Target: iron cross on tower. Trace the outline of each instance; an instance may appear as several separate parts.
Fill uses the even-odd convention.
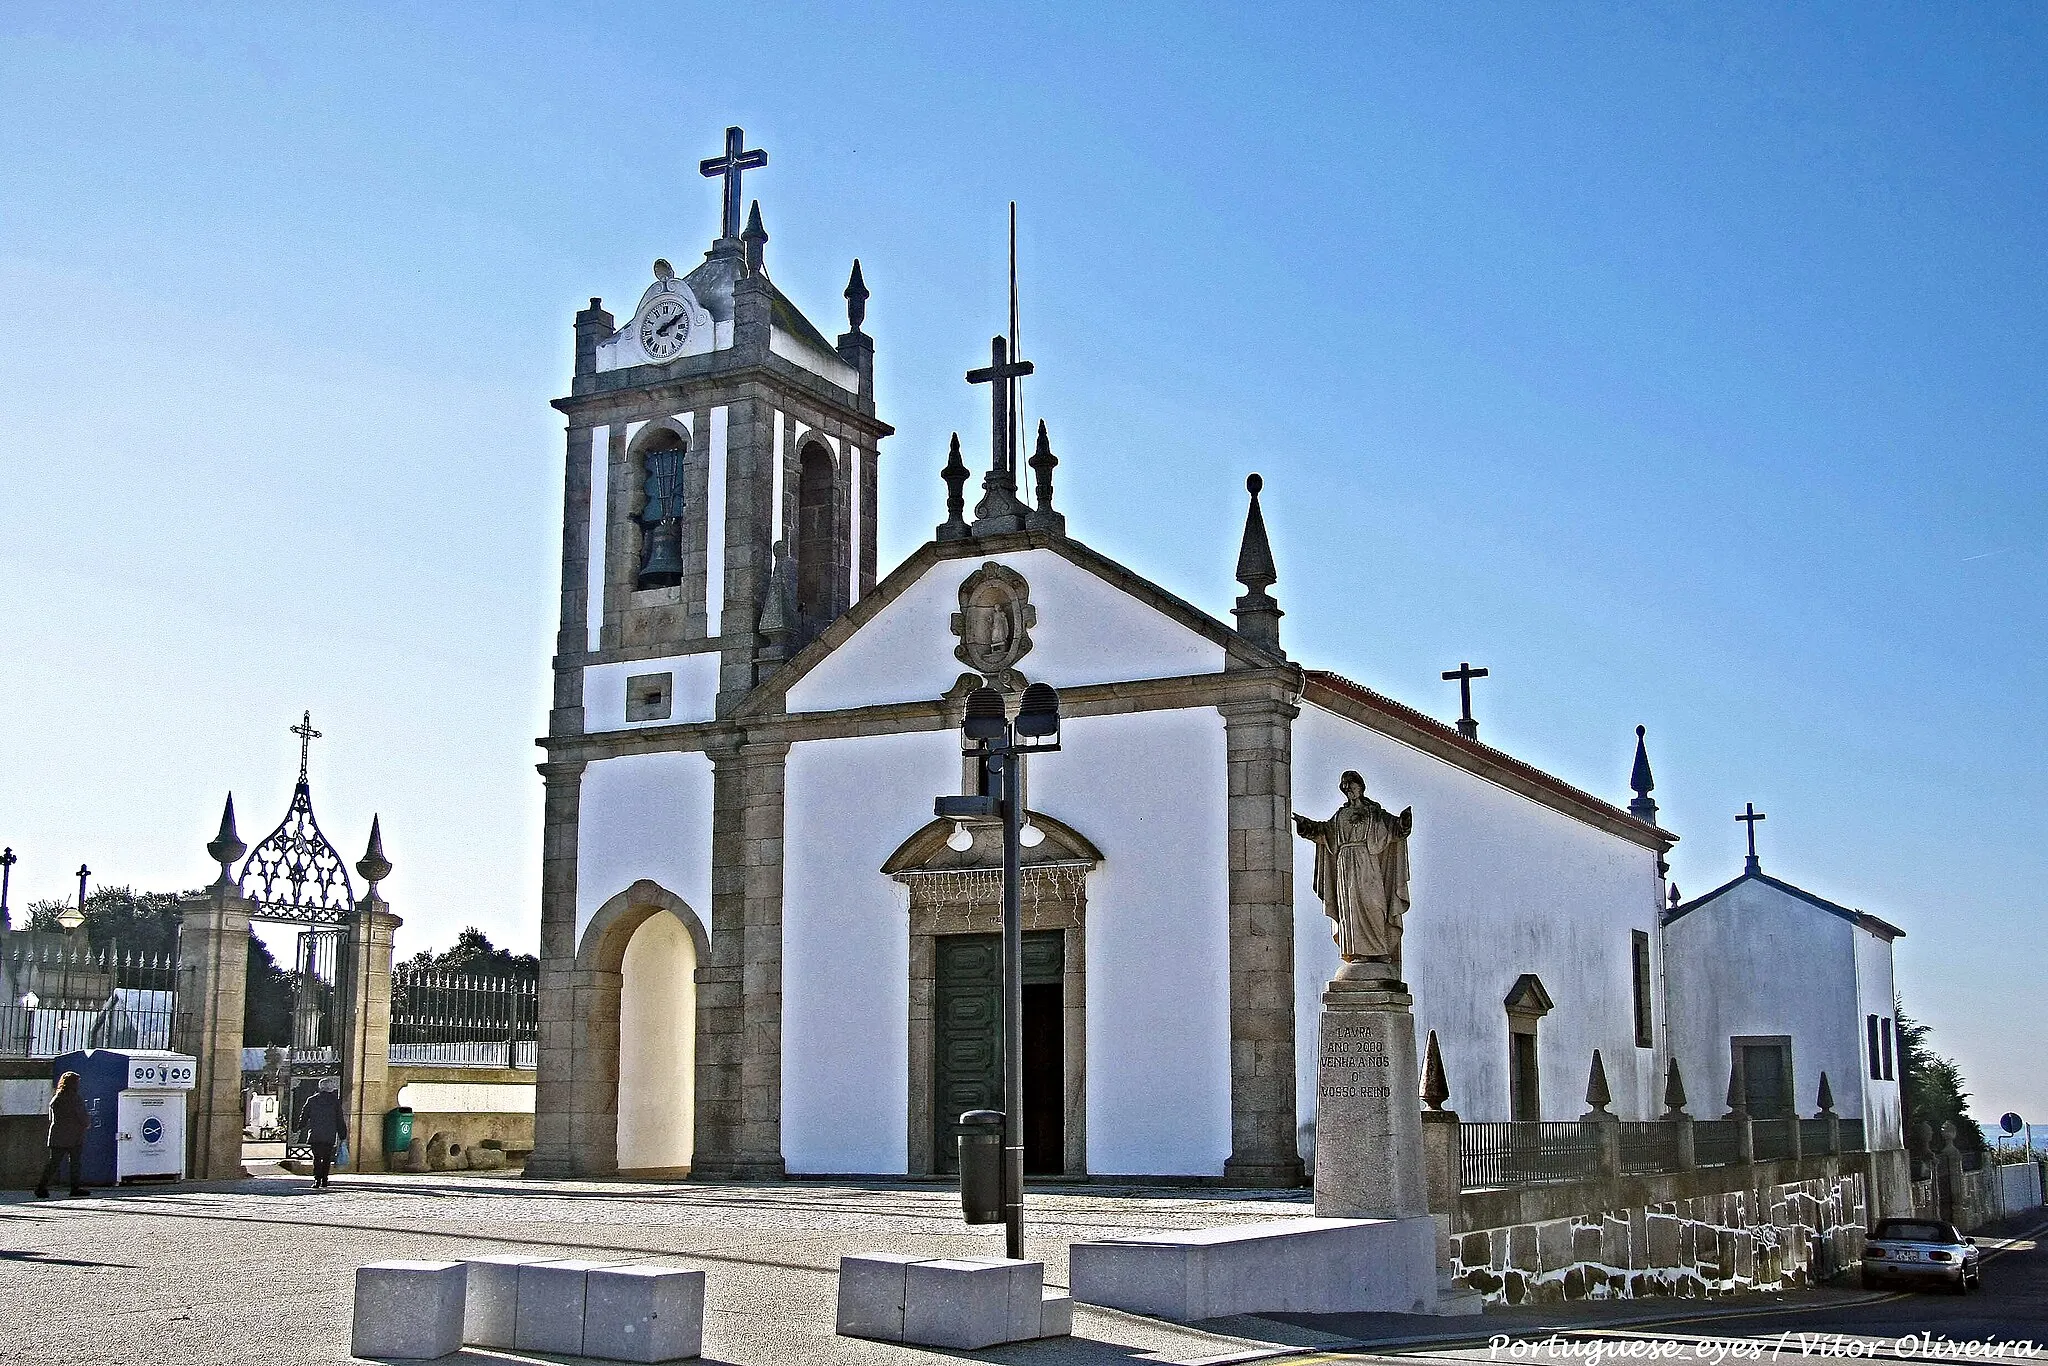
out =
[[[1760,864],[1756,849],[1756,823],[1767,819],[1765,813],[1757,812],[1752,803],[1746,803],[1745,812],[1736,816],[1735,821],[1747,824],[1748,852],[1746,863],[1746,873],[1760,873]]]
[[[309,709],[303,715],[301,723],[287,729],[301,738],[301,759],[299,775],[299,782],[302,786],[307,783],[308,773],[308,760],[310,739],[322,738],[322,733],[311,727]]]
[[[1490,671],[1485,668],[1474,669],[1468,662],[1462,662],[1458,670],[1443,672],[1442,677],[1445,681],[1457,680],[1460,684],[1461,692],[1462,715],[1457,724],[1458,733],[1469,739],[1476,739],[1478,732],[1477,722],[1472,713],[1471,692],[1472,679],[1488,677]]]
[[[741,235],[742,174],[744,170],[765,167],[768,159],[766,152],[760,149],[744,149],[745,136],[741,127],[731,126],[725,130],[725,150],[722,156],[700,161],[700,172],[705,178],[724,177],[722,237],[735,240]]]

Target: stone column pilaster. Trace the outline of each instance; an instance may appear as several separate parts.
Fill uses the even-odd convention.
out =
[[[724,577],[721,616],[721,668],[716,710],[722,717],[739,704],[755,685],[759,619],[772,566],[773,479],[777,476],[773,451],[774,421],[771,405],[755,385],[727,405],[725,525],[712,531],[724,537]]]
[[[244,1115],[241,1091],[241,1064],[250,906],[235,886],[223,880],[203,893],[180,901],[179,959],[171,1048],[196,1058],[195,1087],[189,1094],[187,1118],[187,1173],[192,1179],[221,1180],[246,1176],[241,1160]]]
[[[346,932],[347,969],[340,998],[336,1030],[341,1064],[341,1100],[349,1128],[350,1168],[361,1173],[386,1170],[383,1146],[383,1119],[392,1102],[389,1080],[389,1050],[391,1023],[391,976],[395,929],[403,922],[392,913],[372,882]]]
[[[566,441],[559,626],[555,650],[554,696],[549,721],[550,735],[580,734],[584,729],[581,658],[589,647],[588,628],[590,545],[590,506],[593,486],[592,429],[586,426],[569,428]]]
[[[1291,722],[1299,713],[1277,688],[1270,698],[1220,705],[1227,732],[1230,1050],[1232,1150],[1223,1170],[1227,1180],[1247,1186],[1290,1187],[1303,1184],[1304,1172],[1297,1138],[1291,798]]]
[[[725,1179],[779,1177],[784,1171],[780,1142],[782,987],[782,878],[786,744],[741,743],[723,751],[714,751],[711,960],[699,969],[697,1127],[693,1175]]]
[[[524,1169],[527,1176],[558,1178],[574,1174],[577,1150],[572,1142],[578,1032],[572,980],[576,953],[577,854],[583,762],[547,762],[538,766],[545,785],[541,900],[539,1010],[536,1085],[535,1148]]]

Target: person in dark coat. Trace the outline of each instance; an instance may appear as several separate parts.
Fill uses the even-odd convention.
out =
[[[84,1142],[90,1127],[90,1117],[81,1091],[81,1078],[77,1072],[66,1071],[60,1078],[48,1106],[50,1117],[47,1139],[47,1157],[35,1191],[37,1199],[48,1199],[50,1180],[58,1173],[61,1163],[69,1162],[70,1195],[81,1196],[89,1193],[83,1183],[82,1159]]]
[[[314,1189],[328,1190],[330,1170],[338,1140],[347,1140],[349,1132],[338,1095],[335,1091],[323,1088],[307,1101],[301,1112],[300,1125],[302,1135],[312,1148],[314,1164]]]

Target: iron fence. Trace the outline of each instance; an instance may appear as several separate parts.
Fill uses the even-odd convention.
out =
[[[537,983],[530,979],[503,977],[473,977],[402,967],[393,969],[390,1060],[398,1064],[483,1067],[533,1067],[536,1060],[538,1029]]]
[[[1585,1180],[1599,1176],[1602,1143],[1597,1127],[1576,1122],[1515,1121],[1460,1124],[1460,1172],[1462,1187],[1469,1190]]]
[[[1701,1167],[1733,1165],[1740,1160],[1740,1152],[1737,1122],[1730,1120],[1701,1120],[1694,1123],[1695,1163]]]
[[[175,955],[109,949],[93,950],[82,942],[68,942],[37,934],[0,952],[0,1056],[43,1059],[89,1048],[162,1049],[170,1048],[176,999],[177,967]]]
[[[1829,1153],[1830,1137],[1830,1121],[1823,1118],[1811,1118],[1799,1120],[1802,1152],[1808,1155]]]
[[[1754,1161],[1771,1161],[1789,1159],[1794,1156],[1799,1120],[1795,1118],[1774,1118],[1752,1120],[1752,1152]]]
[[[1678,1165],[1678,1136],[1675,1124],[1661,1121],[1624,1121],[1619,1125],[1620,1171],[1628,1176],[1677,1170]]]
[[[1861,1152],[1865,1150],[1865,1128],[1864,1121],[1860,1119],[1844,1119],[1840,1123],[1842,1151],[1846,1152]]]

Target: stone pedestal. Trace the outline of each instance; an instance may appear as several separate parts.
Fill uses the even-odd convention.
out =
[[[203,893],[181,900],[177,989],[170,1047],[197,1060],[187,1125],[189,1177],[201,1180],[235,1179],[247,1175],[241,1164],[244,1116],[241,1065],[250,905],[233,884],[224,879]]]
[[[459,1352],[462,1346],[466,1276],[465,1264],[453,1261],[394,1260],[365,1265],[356,1271],[350,1350],[352,1356],[390,1360],[432,1360]]]
[[[1317,1217],[1343,1219],[1404,1219],[1428,1213],[1422,1146],[1419,1083],[1412,1002],[1402,982],[1387,980],[1367,964],[1346,964],[1324,991],[1320,1025],[1316,1154],[1314,1188]]]
[[[1193,1230],[1180,1230],[1074,1243],[1069,1248],[1069,1281],[1076,1300],[1183,1323],[1241,1314],[1370,1312],[1437,1313],[1437,1228],[1431,1217],[1419,1216],[1399,1220],[1306,1218]]]
[[[839,1335],[966,1350],[1071,1334],[1073,1310],[1069,1296],[1043,1288],[1043,1263],[999,1258],[928,1259],[885,1253],[841,1257],[836,1327]]]

